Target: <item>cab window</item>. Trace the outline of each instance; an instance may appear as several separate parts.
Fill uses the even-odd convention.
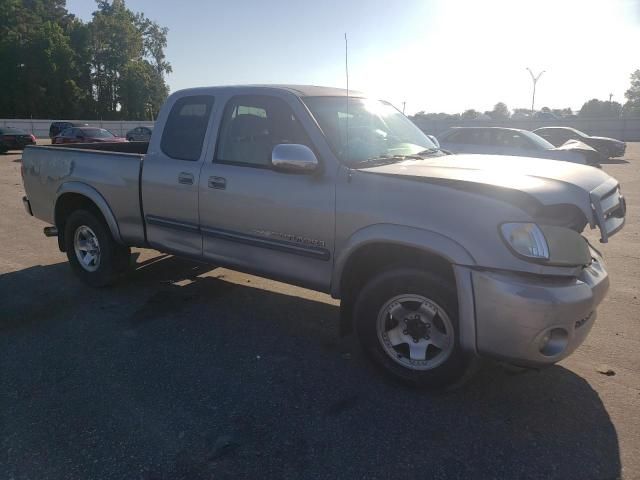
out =
[[[251,95],[243,95],[231,98],[224,110],[218,143],[214,160],[219,163],[228,163],[265,168],[271,166],[271,156],[273,148],[280,143],[311,145],[301,125],[285,101],[276,97]]]
[[[175,159],[191,161],[197,161],[200,157],[206,132],[214,102],[214,97],[207,95],[181,97],[175,102],[170,112],[164,127],[161,140],[161,149],[168,156]]]

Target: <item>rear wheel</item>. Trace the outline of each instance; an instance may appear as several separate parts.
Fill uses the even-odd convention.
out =
[[[73,271],[86,283],[95,287],[101,287],[113,284],[122,273],[127,269],[130,259],[130,249],[115,242],[107,226],[100,215],[93,211],[87,210],[77,210],[70,215],[66,222],[64,237],[67,256]]]
[[[368,282],[358,296],[354,310],[355,329],[365,352],[388,373],[397,379],[415,386],[431,388],[440,388],[456,382],[465,374],[469,362],[467,356],[460,348],[455,287],[447,280],[437,275],[408,268],[399,268],[382,273]]]

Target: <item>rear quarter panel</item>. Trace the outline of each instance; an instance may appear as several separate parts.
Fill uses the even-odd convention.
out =
[[[85,184],[97,192],[105,201],[115,218],[121,239],[126,244],[135,245],[144,243],[144,235],[139,196],[139,178],[143,155],[112,152],[104,152],[56,147],[28,147],[23,155],[24,187],[31,204],[34,216],[50,224],[54,224],[55,205],[58,198],[69,185]]]

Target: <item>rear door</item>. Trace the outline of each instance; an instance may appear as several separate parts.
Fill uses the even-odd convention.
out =
[[[205,150],[204,146],[214,106],[214,97],[210,95],[189,95],[176,98],[167,113],[164,109],[162,115],[166,115],[162,136],[151,144],[144,162],[142,178],[142,193],[144,213],[147,229],[147,239],[151,246],[160,250],[198,257],[202,255],[202,239],[199,228],[198,201],[198,183]],[[161,126],[163,119],[159,119]]]

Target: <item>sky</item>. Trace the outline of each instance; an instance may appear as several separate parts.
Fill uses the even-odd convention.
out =
[[[512,108],[531,106],[532,82],[526,67],[537,73],[545,71],[537,84],[536,108],[578,108],[591,97],[606,100],[613,93],[613,100],[623,103],[631,72],[640,69],[640,0],[349,0],[295,1],[273,0],[127,0],[128,7],[169,28],[167,58],[174,70],[166,79],[172,91],[197,86],[261,83],[311,84],[342,87],[346,86],[344,33],[348,36],[349,87],[389,101],[401,109],[404,101],[408,115],[419,111],[456,113],[471,108],[482,111],[489,110],[500,100]],[[89,20],[96,4],[91,0],[67,0],[67,9],[84,20]]]

